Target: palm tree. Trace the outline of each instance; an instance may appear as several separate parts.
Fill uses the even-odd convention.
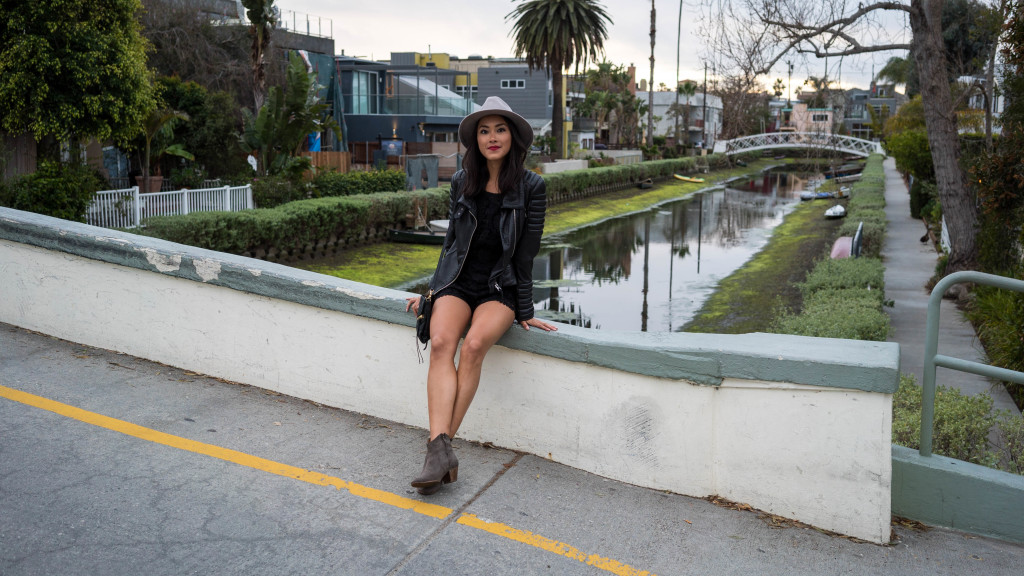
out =
[[[910,59],[895,56],[890,58],[876,76],[875,80],[889,81],[895,85],[906,85],[910,71]]]
[[[525,58],[530,70],[544,70],[551,74],[554,105],[552,113],[552,134],[555,140],[554,154],[556,158],[562,157],[564,148],[563,127],[563,70],[575,65],[577,72],[581,63],[585,67],[590,59],[596,60],[604,49],[603,43],[607,36],[607,25],[611,22],[603,7],[594,0],[525,0],[506,16],[506,20],[514,18],[513,31],[516,58]]]
[[[274,11],[274,0],[241,0],[243,5],[246,9],[246,16],[250,23],[250,32],[252,36],[251,53],[255,110],[259,110],[262,106],[266,96],[266,60],[265,56],[269,46],[271,31],[278,21]]]
[[[686,97],[684,120],[684,126],[686,133],[686,137],[685,141],[689,143],[689,132],[691,109],[690,99],[695,95],[698,87],[696,83],[691,80],[686,80],[676,88],[677,95]],[[677,145],[680,141],[680,137],[677,121],[675,138]]]

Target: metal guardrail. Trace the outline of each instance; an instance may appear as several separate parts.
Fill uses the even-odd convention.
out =
[[[164,192],[140,193],[138,186],[122,189],[97,192],[86,213],[87,224],[110,228],[134,228],[140,226],[144,219],[156,216],[187,214],[191,212],[222,211],[239,211],[254,208],[251,184],[237,187],[226,186],[213,188],[185,189]]]
[[[970,282],[1018,292],[1024,292],[1024,281],[975,271],[963,271],[948,275],[937,283],[931,294],[928,305],[924,362],[921,429],[919,454],[924,457],[931,456],[934,419],[936,383],[936,368],[942,367],[1020,384],[1024,384],[1024,373],[966,360],[938,354],[938,331],[941,302],[944,294],[952,285]]]

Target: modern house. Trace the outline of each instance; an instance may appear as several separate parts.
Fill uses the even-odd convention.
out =
[[[869,140],[877,140],[879,136],[874,130],[875,122],[884,123],[885,119],[892,116],[909,99],[903,94],[895,91],[895,86],[891,84],[880,85],[872,83],[869,89],[850,89],[845,91],[845,105],[842,118],[843,131],[852,136]]]
[[[826,134],[833,134],[835,111],[832,107],[810,108],[807,102],[794,102],[790,108],[782,110],[787,120],[780,130],[805,133]]]
[[[712,148],[722,129],[722,101],[720,97],[700,92],[690,97],[679,96],[679,106],[685,109],[689,104],[689,126],[684,126],[684,116],[679,121],[682,144],[689,146],[700,146]],[[676,117],[669,111],[676,102],[676,91],[655,91],[653,95],[654,136],[664,136],[670,141],[674,140]],[[638,90],[636,97],[648,103],[648,92]]]
[[[448,56],[441,54],[393,53],[390,61],[371,61],[342,55],[336,57],[336,77],[342,97],[345,120],[348,129],[347,138],[349,142],[367,142],[390,138],[410,142],[456,142],[458,125],[462,117],[475,110],[475,103],[466,95],[457,93],[453,89],[460,78],[464,83],[469,74],[447,68]]]

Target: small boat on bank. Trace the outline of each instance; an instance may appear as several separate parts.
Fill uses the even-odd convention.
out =
[[[435,245],[443,245],[446,234],[443,230],[439,232],[431,230],[414,230],[408,229],[404,230],[394,229],[389,230],[389,240],[393,242]]]
[[[653,187],[653,181],[651,178],[647,178],[647,179],[639,181],[636,186],[641,189],[648,189]]]
[[[675,178],[682,181],[694,183],[704,183],[705,179],[704,178],[684,176],[678,174],[674,174]]]
[[[845,208],[842,206],[837,204],[826,210],[824,214],[826,218],[831,219],[836,219],[840,218],[845,217],[846,213]]]
[[[861,173],[851,174],[832,178],[832,181],[839,183],[847,183],[856,181],[861,178]]]
[[[817,191],[819,192],[809,191],[805,191],[800,193],[800,198],[802,201],[806,201],[818,199],[827,199],[836,197],[831,192]]]

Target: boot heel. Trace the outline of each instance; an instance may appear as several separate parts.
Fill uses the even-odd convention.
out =
[[[458,467],[456,467],[449,470],[446,476],[445,483],[452,483],[457,481]]]

